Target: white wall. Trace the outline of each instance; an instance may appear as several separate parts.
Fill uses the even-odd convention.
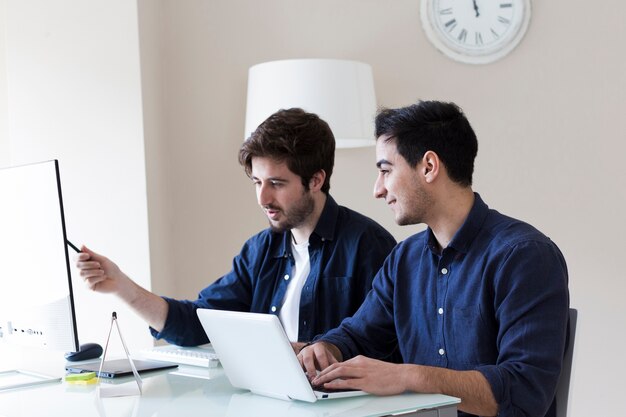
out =
[[[172,210],[172,195],[170,175],[170,160],[169,143],[176,143],[176,136],[166,135],[167,117],[165,112],[166,102],[164,95],[164,70],[166,70],[164,49],[162,45],[166,31],[162,3],[151,0],[138,1],[140,49],[143,107],[145,159],[146,169],[149,174],[147,183],[150,238],[150,255],[152,283],[159,283],[157,290],[158,294],[173,294],[177,282],[171,278],[175,276],[170,269],[171,248],[179,244],[172,239],[173,219],[175,215]]]
[[[581,309],[573,375],[572,416],[615,415],[621,408],[622,375],[626,372],[626,361],[619,350],[626,342],[620,319],[626,316],[626,277],[619,263],[626,225],[626,194],[623,190],[626,168],[622,160],[626,150],[626,125],[621,122],[626,101],[626,30],[622,22],[626,3],[573,0],[535,1],[529,32],[519,47],[507,58],[487,66],[471,66],[453,62],[436,51],[428,42],[420,26],[419,0],[319,0],[311,3],[288,0],[181,0],[161,2],[163,21],[163,150],[168,155],[167,174],[171,220],[168,234],[172,243],[166,261],[174,275],[152,283],[157,291],[162,288],[179,297],[194,297],[197,291],[226,271],[245,238],[265,226],[265,220],[256,205],[252,187],[235,160],[244,124],[247,68],[256,63],[283,58],[340,58],[366,61],[373,66],[379,105],[402,106],[423,98],[451,100],[463,106],[479,137],[479,152],[476,164],[475,188],[492,207],[538,226],[560,246],[569,262],[571,305]],[[331,191],[339,202],[366,213],[388,227],[399,239],[415,232],[420,227],[397,227],[385,205],[370,196],[375,176],[374,149],[338,150]],[[148,170],[148,182],[156,174]]]
[[[142,286],[150,287],[147,205],[137,9],[135,2],[102,0],[96,1],[69,0],[50,2],[46,0],[6,0],[6,58],[10,163],[17,164],[59,158],[68,238],[77,245],[83,243],[113,259]],[[80,342],[105,342],[112,310],[117,312],[126,343],[134,349],[152,345],[146,325],[114,298],[89,291],[74,271],[73,281]],[[121,353],[121,345],[116,337],[111,354]]]
[[[7,130],[7,117],[6,66],[5,33],[5,0],[0,0],[0,166],[5,166],[9,164],[9,146]]]

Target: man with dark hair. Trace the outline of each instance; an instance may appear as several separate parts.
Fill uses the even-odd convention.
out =
[[[462,111],[454,103],[423,101],[406,108],[381,110],[376,119],[376,155],[379,174],[374,187],[374,197],[384,199],[394,213],[399,225],[424,223],[429,227],[396,246],[375,278],[372,290],[356,314],[300,351],[298,357],[314,384],[336,389],[355,388],[382,395],[396,394],[409,391],[447,394],[461,398],[459,416],[555,416],[555,392],[560,373],[566,340],[569,300],[567,268],[562,254],[553,242],[530,225],[503,215],[488,207],[471,187],[474,160],[477,152],[476,136]],[[404,364],[393,364],[378,360],[398,347]]]
[[[239,152],[239,161],[248,176],[252,176],[252,157],[270,157],[278,162],[285,162],[290,171],[301,177],[302,184],[308,191],[309,183],[314,174],[321,170],[325,171],[325,178],[321,190],[324,194],[328,195],[330,187],[330,178],[332,174],[334,164],[335,142],[333,133],[327,123],[322,120],[316,115],[297,108],[282,110],[270,116],[252,133],[250,138],[244,143]]]
[[[268,217],[270,227],[250,238],[233,261],[232,270],[200,292],[196,300],[178,300],[158,296],[138,286],[108,259],[83,246],[76,263],[89,287],[96,291],[114,293],[128,304],[150,325],[153,336],[181,346],[192,346],[207,343],[208,339],[196,315],[196,308],[205,308],[277,314],[296,350],[315,336],[337,326],[342,320],[356,311],[371,288],[372,279],[396,242],[386,230],[369,218],[337,204],[329,193],[336,141],[328,125],[316,115],[297,109],[278,111],[262,123],[240,149],[239,160],[255,185],[258,202]]]

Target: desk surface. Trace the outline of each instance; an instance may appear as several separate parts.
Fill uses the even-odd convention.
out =
[[[57,382],[35,387],[0,392],[0,417],[25,417],[46,415],[68,417],[113,416],[162,417],[173,416],[177,417],[198,415],[207,416],[243,416],[247,415],[281,417],[379,416],[447,406],[456,406],[458,399],[444,395],[424,394],[408,394],[386,397],[367,396],[320,401],[313,403],[296,401],[290,402],[259,396],[246,391],[233,388],[224,375],[222,368],[208,369],[181,366],[177,370],[157,372],[143,375],[143,395],[111,398],[97,398],[95,386],[72,385],[65,382]],[[134,379],[126,377],[117,383],[134,383]]]

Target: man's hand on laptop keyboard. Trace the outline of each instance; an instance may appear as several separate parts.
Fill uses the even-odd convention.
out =
[[[314,385],[320,385],[327,389],[337,390],[356,389],[379,395],[393,395],[402,393],[410,389],[407,383],[411,374],[411,367],[418,367],[418,365],[395,364],[373,359],[363,356],[358,356],[347,361],[334,363],[324,369],[310,382]]]
[[[295,354],[297,355],[303,348],[309,345],[308,343],[302,342],[290,342]]]
[[[300,363],[311,381],[317,374],[317,372],[325,369],[332,364],[341,361],[342,355],[338,348],[330,343],[323,342],[319,342],[307,346],[301,349],[297,356]]]

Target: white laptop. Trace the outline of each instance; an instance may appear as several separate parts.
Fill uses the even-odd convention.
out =
[[[226,375],[233,386],[249,390],[256,394],[287,400],[298,400],[313,402],[321,399],[342,398],[367,394],[363,391],[315,391],[311,386],[296,356],[277,316],[268,314],[248,313],[207,309],[198,309],[197,314],[212,345],[218,355]]]

